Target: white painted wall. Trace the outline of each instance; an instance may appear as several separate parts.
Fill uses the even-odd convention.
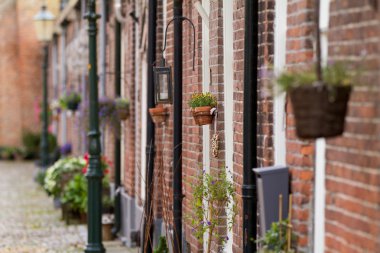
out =
[[[324,253],[325,247],[325,199],[326,191],[325,180],[326,158],[326,140],[323,138],[316,140],[315,182],[315,186],[314,221],[314,253]],[[327,31],[329,24],[329,12],[330,0],[321,0],[319,14],[320,12],[320,28],[322,32],[321,37],[321,56],[323,65],[327,65],[328,55],[328,44]]]
[[[274,69],[276,76],[280,74],[284,69],[286,62],[286,42],[287,20],[287,0],[276,0],[275,7],[275,29],[274,58]],[[285,104],[286,94],[281,94],[277,91],[275,91],[274,102],[274,161],[276,165],[286,165],[286,121]]]

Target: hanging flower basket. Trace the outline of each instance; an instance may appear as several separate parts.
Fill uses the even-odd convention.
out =
[[[163,124],[166,120],[167,114],[168,116],[167,108],[161,107],[156,107],[154,108],[150,108],[149,111],[150,114],[154,123],[157,124]]]
[[[71,101],[73,102],[68,102],[67,104],[67,108],[71,111],[77,111],[79,106],[79,102]]]
[[[351,86],[335,86],[319,85],[317,86],[302,86],[291,89],[289,94],[293,107],[295,118],[297,136],[304,139],[327,137],[332,137],[341,135],[344,131],[345,118],[347,110],[347,106],[350,96],[351,90]]]
[[[118,98],[116,99],[115,100],[115,105],[116,113],[118,117],[119,120],[124,121],[128,119],[130,114],[129,111],[129,102],[127,99],[123,98]]]
[[[128,119],[129,117],[129,110],[127,109],[120,108],[115,110],[117,111],[116,112],[119,120],[124,121]]]
[[[214,107],[208,106],[203,106],[201,107],[197,107],[192,110],[194,121],[195,119],[196,124],[200,126],[212,124],[213,120],[214,117],[213,112]]]
[[[66,109],[67,109],[74,112],[78,110],[79,106],[80,103],[82,99],[80,94],[76,92],[69,92],[68,94],[64,94],[60,99],[59,102],[61,106],[61,108]]]

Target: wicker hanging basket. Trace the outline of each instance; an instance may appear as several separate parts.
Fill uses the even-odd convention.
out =
[[[168,114],[167,109],[168,108],[160,107],[156,107],[154,108],[150,108],[149,111],[150,114],[154,123],[157,124],[163,124],[166,120]]]
[[[116,111],[117,115],[119,120],[124,121],[128,119],[129,117],[129,112],[128,108],[117,108]]]
[[[351,86],[338,86],[334,87],[323,85],[318,85],[316,86],[302,86],[290,90],[290,98],[292,103],[296,124],[296,132],[298,137],[306,139],[311,139],[325,137],[333,137],[341,135],[344,131],[345,118],[347,110],[347,106],[351,91]]]
[[[206,125],[212,124],[214,116],[211,111],[214,108],[210,106],[204,106],[202,107],[197,107],[193,109],[193,117],[197,125],[201,126]]]

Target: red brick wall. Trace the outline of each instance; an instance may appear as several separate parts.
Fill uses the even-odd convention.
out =
[[[21,137],[24,130],[38,131],[40,129],[38,116],[35,112],[36,106],[41,99],[42,95],[41,65],[42,55],[41,46],[36,39],[33,23],[30,21],[38,10],[39,6],[38,1],[19,1],[12,0],[3,2],[0,11],[2,28],[0,32],[2,39],[0,43],[0,52],[2,56],[2,60],[0,64],[0,112],[1,116],[0,125],[0,145],[21,145]]]
[[[377,85],[379,81],[379,44],[380,36],[379,29],[378,12],[371,7],[367,2],[343,1],[332,1],[330,13],[329,44],[330,60],[345,60],[351,62],[357,66],[365,66],[362,75],[362,81],[364,85],[355,88],[350,101],[349,111],[346,121],[346,130],[343,137],[330,140],[327,143],[326,187],[326,252],[378,252],[380,248],[380,225],[378,221],[380,217],[380,169],[380,147],[379,136],[380,132],[378,119],[380,115],[378,103],[380,95]]]
[[[292,180],[291,188],[293,193],[293,203],[292,222],[297,238],[298,251],[302,252],[310,252],[312,243],[312,225],[313,183],[314,173],[313,169],[314,165],[314,144],[310,142],[302,141],[295,136],[295,131],[294,118],[289,99],[287,106],[287,132],[286,134],[287,140],[286,144],[287,148],[286,161],[291,170]],[[312,64],[314,54],[313,49],[313,10],[312,8],[314,1],[308,0],[290,0],[288,3],[288,17],[287,46],[286,63],[289,68],[296,68]]]

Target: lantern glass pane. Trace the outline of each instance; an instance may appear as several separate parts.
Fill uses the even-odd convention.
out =
[[[165,100],[169,99],[169,92],[168,81],[168,76],[165,72],[165,74],[160,74],[159,77],[159,100]]]

